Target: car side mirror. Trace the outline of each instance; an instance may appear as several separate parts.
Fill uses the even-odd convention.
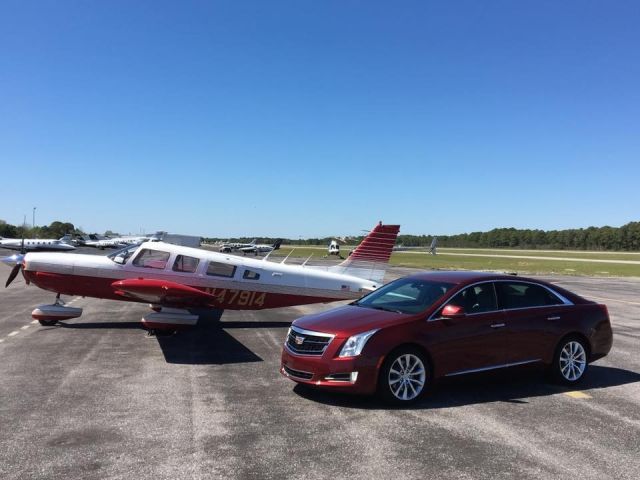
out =
[[[114,258],[114,262],[122,265],[125,264],[126,260],[125,260],[124,256],[119,255]]]
[[[463,307],[449,304],[444,307],[442,311],[441,316],[444,318],[450,319],[461,318],[465,316],[465,312]]]

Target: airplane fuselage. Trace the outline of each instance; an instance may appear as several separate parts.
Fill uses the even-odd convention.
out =
[[[46,290],[61,294],[167,305],[185,306],[183,301],[169,300],[161,294],[163,282],[194,289],[206,294],[206,306],[213,308],[230,309],[261,309],[358,298],[379,286],[379,283],[353,276],[323,270],[309,266],[291,265],[247,258],[157,242],[148,242],[141,245],[127,258],[121,257],[118,263],[116,254],[105,256],[79,254],[29,253],[25,256],[23,274],[26,280]],[[134,288],[130,284],[137,281],[150,283],[148,288]]]

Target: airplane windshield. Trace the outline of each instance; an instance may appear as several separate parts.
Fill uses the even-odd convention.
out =
[[[139,245],[131,245],[123,248],[112,253],[106,256],[116,263],[125,263],[127,259],[131,257],[134,252],[138,250]],[[123,259],[116,262],[116,258]]]

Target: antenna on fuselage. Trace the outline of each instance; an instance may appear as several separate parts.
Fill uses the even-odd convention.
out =
[[[309,260],[310,260],[313,255],[313,252],[303,263],[301,266],[305,266]]]
[[[292,249],[286,257],[282,260],[281,264],[284,264],[289,257],[295,250],[296,249]]]

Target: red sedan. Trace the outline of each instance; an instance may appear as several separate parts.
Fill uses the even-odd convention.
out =
[[[544,365],[556,380],[568,385],[578,383],[585,375],[589,363],[606,355],[612,347],[612,332],[606,306],[585,299],[560,287],[542,281],[514,276],[469,272],[427,272],[399,279],[346,306],[295,320],[288,333],[282,353],[281,373],[295,382],[342,391],[370,394],[377,392],[387,401],[404,404],[418,400],[438,378],[529,364]]]

